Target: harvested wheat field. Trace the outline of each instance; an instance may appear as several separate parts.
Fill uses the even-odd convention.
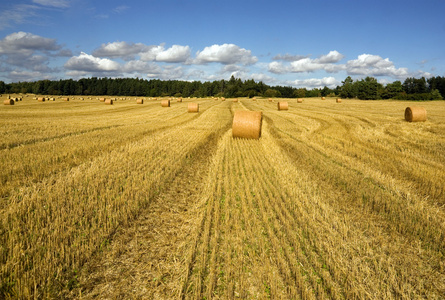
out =
[[[40,102],[29,97],[16,105],[0,105],[0,299],[313,299],[443,299],[445,290],[445,101],[415,103],[427,110],[428,118],[423,122],[406,122],[404,113],[413,102],[344,100],[339,106],[334,99],[306,98],[303,105],[297,105],[297,99],[282,99],[289,103],[289,110],[279,111],[276,103],[263,99],[239,98],[239,102],[184,98],[182,102],[171,102],[168,111],[156,100],[148,99],[141,105],[136,105],[136,97],[106,105],[94,99]],[[260,138],[248,139],[232,137],[232,120],[236,111],[262,111]],[[189,114],[187,108],[190,102],[199,104],[199,114]]]

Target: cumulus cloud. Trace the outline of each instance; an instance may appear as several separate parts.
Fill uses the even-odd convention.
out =
[[[57,44],[55,39],[46,38],[36,35],[30,33],[22,32],[17,32],[9,35],[0,41],[0,55],[5,54],[15,54],[20,53],[30,55],[35,51],[55,51],[61,49],[61,46]]]
[[[216,44],[209,47],[205,47],[202,51],[198,51],[196,54],[196,63],[200,64],[204,64],[208,63],[215,62],[223,64],[241,64],[248,65],[256,63],[258,60],[257,56],[252,56],[251,51],[245,49],[233,44],[229,44],[217,45]]]
[[[34,0],[31,2],[45,6],[47,6],[59,8],[65,8],[69,7],[69,1],[67,0]]]
[[[103,44],[97,49],[93,51],[92,55],[99,57],[104,57],[117,58],[119,57],[125,59],[132,59],[141,52],[148,51],[150,47],[145,45],[141,43],[129,43],[122,41],[124,42],[115,42]]]
[[[120,70],[121,66],[116,62],[112,60],[105,58],[99,58],[88,54],[83,52],[78,56],[73,56],[66,62],[64,66],[66,69],[73,70],[89,72],[111,72]]]
[[[185,62],[190,56],[190,48],[191,47],[187,46],[174,45],[166,50],[157,53],[156,57],[156,61],[165,62],[173,62],[171,63],[180,62]]]
[[[92,55],[98,57],[121,58],[125,60],[133,60],[138,55],[142,61],[155,61],[173,63],[186,62],[190,57],[190,53],[191,51],[189,46],[174,45],[166,50],[164,44],[148,46],[141,43],[113,42],[111,43],[103,44],[97,49],[93,51]]]
[[[296,87],[307,88],[322,88],[325,86],[330,87],[328,88],[333,88],[340,84],[340,82],[333,77],[325,77],[321,79],[314,78],[310,79],[298,80],[287,82],[288,84]]]
[[[309,58],[309,56],[292,56],[287,54],[284,56],[279,55],[274,57],[274,60],[281,60],[291,62],[287,64],[283,64],[282,62],[276,61],[269,63],[268,68],[269,71],[276,74],[293,73],[314,72],[318,70],[324,70],[330,73],[337,72],[344,68],[335,64],[345,57],[343,55],[335,50],[325,55],[321,55],[319,58],[313,59]]]
[[[378,76],[388,76],[398,78],[405,78],[410,76],[410,73],[407,68],[396,68],[393,63],[387,58],[383,59],[383,58],[377,55],[363,54],[359,55],[357,59],[348,61],[345,67],[346,70],[349,75],[355,75]]]
[[[334,51],[330,51],[327,55],[324,55],[320,56],[320,58],[313,60],[317,63],[324,64],[335,63],[339,61],[344,58],[344,55],[335,50]]]
[[[58,56],[65,56],[72,53],[67,49],[62,49],[61,45],[57,44],[56,40],[24,32],[17,32],[11,34],[0,40],[0,62],[10,67],[17,72],[15,73],[10,72],[9,76],[12,78],[20,78],[20,74],[24,74],[26,75],[29,70],[36,72],[47,73],[55,72],[55,69],[49,67],[50,58]]]

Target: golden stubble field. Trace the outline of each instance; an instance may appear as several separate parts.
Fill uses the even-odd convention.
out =
[[[117,98],[111,106],[93,98],[70,97],[70,102],[55,96],[55,101],[38,102],[30,96],[12,105],[0,105],[0,299],[192,299],[391,299],[444,298],[445,289],[445,101],[423,102],[343,100],[341,104],[332,99],[288,99],[289,110],[277,111],[277,99],[224,99],[171,99],[171,107],[161,107],[161,99],[144,98],[144,105],[136,104],[136,97]],[[232,117],[236,110],[263,111],[262,137],[258,140],[232,138]],[[425,107],[429,115],[427,122],[411,123],[404,121],[404,108],[414,105]],[[187,113],[189,102],[199,103],[199,113]]]

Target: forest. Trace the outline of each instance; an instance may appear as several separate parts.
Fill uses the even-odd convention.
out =
[[[233,76],[228,80],[218,80],[210,82],[170,80],[163,80],[155,79],[149,80],[137,78],[99,78],[95,77],[76,80],[71,79],[51,80],[42,80],[31,82],[25,82],[5,83],[0,80],[0,93],[4,94],[13,93],[25,93],[59,95],[103,95],[162,97],[168,96],[177,97],[253,97],[257,96],[270,97],[296,98],[328,96],[366,100],[388,99],[409,100],[442,100],[445,93],[445,77],[417,78],[408,78],[403,82],[397,81],[384,85],[380,83],[373,76],[358,80],[353,80],[349,75],[340,85],[333,89],[327,87],[310,89],[285,86],[269,86],[261,81],[257,82],[252,79],[244,81]]]

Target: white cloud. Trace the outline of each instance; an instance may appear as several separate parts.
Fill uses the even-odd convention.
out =
[[[309,57],[310,56],[296,55],[292,55],[287,53],[284,55],[279,54],[273,57],[272,60],[280,60],[292,62],[290,61],[296,61],[305,58]]]
[[[124,42],[115,42],[103,44],[97,49],[93,51],[92,55],[99,57],[106,57],[115,58],[119,57],[125,59],[132,59],[136,55],[142,52],[149,50],[150,47],[145,45],[141,43],[129,43],[122,41]]]
[[[69,59],[64,65],[66,69],[73,70],[89,72],[112,72],[120,70],[121,66],[116,62],[106,58],[100,58],[81,52],[80,56],[74,56]]]
[[[48,6],[60,8],[65,8],[69,7],[69,1],[67,0],[32,0],[33,3],[39,4],[44,6]]]
[[[174,45],[166,50],[157,53],[156,57],[156,61],[165,62],[173,62],[171,63],[180,62],[185,62],[190,56],[190,48],[191,47],[187,46]]]
[[[305,72],[309,73],[314,72],[318,70],[324,70],[329,73],[337,72],[343,69],[340,65],[336,65],[337,62],[344,58],[344,55],[335,50],[325,55],[321,55],[319,58],[313,59],[309,58],[309,56],[294,56],[287,54],[284,56],[279,55],[272,58],[275,60],[291,61],[285,64],[281,62],[275,61],[269,63],[268,68],[269,71],[276,74],[293,73],[301,73]]]
[[[64,49],[53,39],[43,37],[29,33],[23,32],[17,32],[11,34],[0,40],[0,62],[9,66],[16,71],[25,74],[23,69],[46,73],[54,72],[56,70],[48,66],[51,57],[64,56],[71,53],[71,50]],[[11,78],[17,78],[20,76],[10,73]]]
[[[9,77],[12,81],[16,82],[19,81],[35,81],[37,77],[39,80],[48,79],[52,79],[52,77],[48,74],[44,74],[40,72],[36,71],[32,72],[28,71],[22,71],[14,70],[9,73]]]
[[[290,71],[290,67],[288,66],[284,66],[283,63],[275,61],[274,61],[268,64],[268,71],[276,74],[280,74],[289,73]]]
[[[257,57],[251,55],[251,51],[245,49],[233,44],[229,44],[217,45],[216,44],[209,47],[205,47],[202,51],[198,51],[196,54],[196,58],[195,62],[199,64],[204,64],[214,62],[225,64],[241,64],[248,65],[256,63],[258,61]]]
[[[57,44],[55,39],[46,38],[33,34],[20,31],[20,32],[13,33],[0,40],[0,55],[5,54],[15,54],[19,53],[23,54],[30,55],[35,51],[55,51],[61,49],[61,46],[57,45]]]
[[[322,55],[320,58],[313,60],[317,63],[324,64],[335,63],[339,61],[344,58],[344,55],[335,50],[334,51],[330,51],[327,55]]]
[[[303,88],[322,88],[326,86],[330,88],[334,88],[341,83],[333,77],[325,77],[321,79],[319,79],[315,78],[302,80],[296,80],[287,82],[287,84],[293,86]]]
[[[152,61],[156,60],[157,55],[163,51],[164,51],[164,44],[162,44],[158,46],[148,46],[148,48],[139,54],[142,61]]]
[[[396,68],[393,63],[387,58],[383,59],[383,58],[377,55],[363,54],[359,55],[357,59],[348,61],[345,67],[346,70],[349,75],[355,75],[378,76],[388,76],[396,78],[405,78],[410,76],[410,73],[407,68]]]

